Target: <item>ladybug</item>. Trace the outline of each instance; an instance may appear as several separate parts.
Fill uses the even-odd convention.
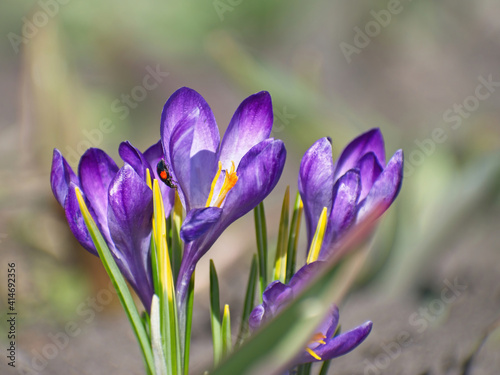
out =
[[[177,188],[176,181],[174,181],[170,172],[168,166],[163,159],[157,164],[157,173],[162,182],[163,182],[169,187],[175,189]]]

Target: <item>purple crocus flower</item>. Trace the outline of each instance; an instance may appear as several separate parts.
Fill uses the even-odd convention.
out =
[[[113,160],[102,150],[95,148],[88,149],[80,159],[77,176],[59,151],[54,149],[51,174],[51,185],[55,198],[64,209],[71,231],[82,246],[94,255],[98,255],[86,226],[78,204],[75,191],[76,186],[80,189],[91,214],[106,242],[121,272],[139,296],[145,308],[149,311],[153,290],[150,255],[151,221],[153,210],[152,192],[146,182],[146,168],[155,173],[151,166],[156,164],[162,157],[162,148],[160,142],[152,146],[144,154],[127,142],[123,142],[119,148],[119,154],[125,162],[123,167],[119,168]],[[172,207],[173,191],[165,186],[162,191],[164,195],[166,215]]]
[[[376,209],[383,212],[390,206],[397,196],[401,187],[403,175],[403,151],[398,149],[386,165],[385,160],[385,151],[383,137],[379,129],[373,129],[354,139],[342,152],[334,165],[332,157],[332,147],[330,138],[321,138],[310,147],[302,158],[298,181],[298,186],[304,206],[308,242],[310,246],[323,208],[327,207],[327,225],[324,239],[319,256],[319,260],[328,258],[350,226],[360,221]]]
[[[321,325],[317,327],[316,332],[302,352],[296,356],[290,364],[292,367],[299,364],[329,360],[345,354],[357,347],[370,333],[372,326],[372,322],[368,321],[350,331],[334,336],[337,329],[339,318],[339,312],[336,306],[333,304],[326,318]],[[274,317],[294,298],[299,294],[313,276],[318,273],[320,268],[323,266],[323,262],[318,261],[306,265],[299,270],[291,279],[289,283],[285,285],[279,281],[272,282],[265,290],[263,294],[263,303],[254,308],[250,316],[249,321],[250,328],[254,330],[258,329],[261,325]]]
[[[268,92],[260,92],[245,99],[236,110],[221,142],[218,128],[212,111],[201,95],[193,90],[185,87],[176,91],[165,104],[162,115],[161,140],[165,154],[165,161],[169,168],[172,179],[176,182],[179,197],[187,213],[180,233],[185,245],[177,283],[178,300],[181,305],[184,301],[191,276],[197,262],[209,249],[220,235],[231,223],[251,210],[268,195],[278,182],[282,172],[286,156],[286,152],[283,142],[269,137],[272,128],[273,118],[271,98]]]

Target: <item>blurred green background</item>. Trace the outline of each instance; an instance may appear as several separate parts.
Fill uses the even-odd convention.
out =
[[[415,343],[385,365],[376,367],[383,374],[410,366],[409,374],[439,374],[469,366],[478,374],[500,365],[491,354],[500,349],[499,339],[485,339],[500,315],[499,195],[500,167],[500,3],[493,0],[465,1],[366,1],[362,2],[229,0],[197,1],[158,0],[141,2],[56,0],[18,1],[1,2],[0,139],[0,260],[0,277],[6,281],[7,262],[16,262],[19,318],[18,362],[38,366],[43,374],[80,374],[141,373],[142,365],[133,337],[116,300],[104,299],[108,282],[100,264],[76,243],[50,190],[49,178],[52,149],[57,146],[76,169],[78,158],[88,146],[103,148],[116,159],[119,142],[127,139],[143,150],[159,139],[160,114],[165,100],[178,88],[185,85],[201,92],[212,108],[222,132],[237,106],[249,94],[265,89],[272,94],[275,116],[273,136],[285,140],[288,156],[284,174],[274,193],[266,201],[269,232],[275,238],[281,197],[288,184],[294,194],[301,155],[318,137],[331,136],[336,156],[351,138],[375,125],[383,129],[388,158],[399,148],[405,149],[406,174],[401,195],[381,223],[370,260],[342,314],[347,328],[371,318],[375,324],[374,332],[361,349],[332,366],[330,374],[368,373],[366,357],[374,361],[393,336],[408,326]],[[235,285],[243,284],[254,246],[251,215],[234,224],[210,252],[221,273],[223,299],[234,302],[236,312],[243,297]],[[460,277],[468,286],[466,295],[437,315],[432,330],[417,333],[407,317],[438,296],[444,281]],[[210,360],[207,338],[209,323],[204,292],[208,268],[205,260],[200,266],[197,301],[202,312],[196,319],[193,373],[200,373]],[[70,321],[83,330],[59,349],[53,359],[41,352]],[[6,311],[6,291],[1,292],[0,313]]]

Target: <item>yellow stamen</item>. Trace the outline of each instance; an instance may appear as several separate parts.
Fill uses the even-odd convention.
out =
[[[316,359],[321,361],[322,360],[320,356],[319,356],[311,349],[307,347],[306,346],[306,351],[313,357]]]
[[[229,173],[226,169],[226,173],[223,185],[221,188],[219,195],[214,205],[216,207],[220,207],[225,198],[227,194],[235,185],[238,180],[238,177],[235,171],[235,165],[233,161],[230,163],[232,164]]]
[[[234,161],[231,161],[231,166],[229,170],[226,170],[224,181],[213,207],[220,207],[225,198],[228,193],[234,186],[238,180],[238,177],[235,171],[235,166]],[[206,203],[206,207],[210,207],[214,195],[214,191],[222,170],[222,164],[220,160],[218,164],[218,169],[216,174],[212,182],[210,192]]]
[[[219,177],[222,169],[222,164],[220,160],[218,163],[218,170],[213,180],[211,185],[211,189],[206,203],[206,207],[209,207],[213,197],[215,187]]]
[[[150,172],[149,168],[146,168],[146,182],[149,188],[152,189],[151,178]]]
[[[326,339],[326,336],[321,333],[318,333],[314,334],[309,343],[309,344],[314,343],[326,344],[325,343],[324,339]]]
[[[327,343],[323,340],[327,338],[326,337],[325,335],[319,332],[313,335],[308,345],[309,345],[314,343],[325,344]],[[311,348],[307,347],[304,349],[313,357],[318,360],[322,360],[322,358],[314,352]]]
[[[317,260],[321,249],[324,237],[327,221],[327,209],[328,208],[324,207],[321,213],[313,239],[310,247],[307,260],[307,265]]]

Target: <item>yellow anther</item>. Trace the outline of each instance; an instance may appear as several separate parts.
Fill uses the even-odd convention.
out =
[[[222,164],[220,160],[218,163],[218,169],[216,174],[212,182],[210,192],[206,203],[206,207],[209,207],[213,197],[215,187],[220,175],[222,168]]]
[[[325,231],[327,223],[327,209],[328,208],[324,207],[321,213],[311,245],[309,251],[307,261],[307,265],[317,260],[322,246]]]
[[[321,333],[317,333],[315,334],[314,334],[309,343],[309,344],[316,343],[325,344],[324,338],[325,340],[326,338],[326,336]]]
[[[149,168],[146,168],[146,182],[149,188],[152,189],[151,178],[151,176]]]
[[[320,356],[319,356],[311,349],[307,347],[306,346],[306,350],[311,356],[320,361],[322,360]]]
[[[235,185],[238,180],[238,177],[235,171],[235,165],[233,161],[231,163],[231,167],[229,171],[230,172],[226,171],[224,182],[214,206],[219,207],[220,207],[225,198],[227,194]]]
[[[213,206],[216,207],[220,207],[229,191],[232,189],[238,180],[238,177],[235,171],[235,165],[232,160],[230,169],[226,171],[224,181],[217,198]],[[206,203],[206,207],[209,207],[213,198],[215,188],[221,172],[222,168],[222,164],[219,160],[219,165],[218,170],[213,180],[211,185],[211,189]]]

